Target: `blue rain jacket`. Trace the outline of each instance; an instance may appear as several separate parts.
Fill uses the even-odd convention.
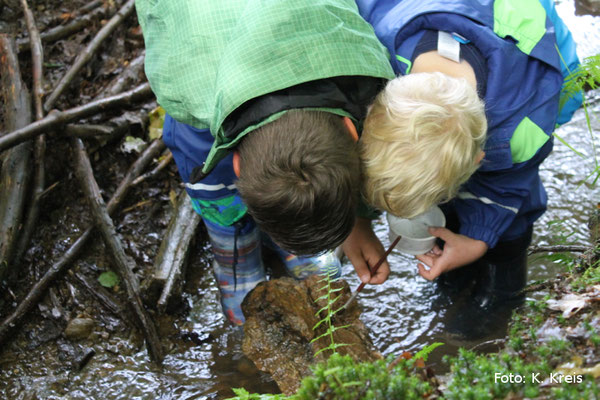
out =
[[[499,240],[509,240],[521,237],[546,209],[547,197],[539,175],[539,166],[552,150],[552,132],[557,124],[567,122],[581,103],[581,97],[570,99],[559,114],[560,93],[565,76],[579,65],[573,40],[567,28],[557,15],[551,0],[438,0],[357,0],[361,15],[373,25],[376,34],[390,53],[392,66],[397,74],[409,74],[415,48],[425,29],[457,33],[473,43],[483,55],[487,63],[487,89],[484,98],[488,123],[488,136],[485,148],[486,155],[479,169],[464,186],[450,205],[456,209],[461,225],[459,233],[486,242],[492,249]],[[565,62],[561,62],[557,46]]]

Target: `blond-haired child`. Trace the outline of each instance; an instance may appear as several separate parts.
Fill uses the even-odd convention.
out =
[[[440,202],[448,222],[446,228],[430,228],[430,233],[442,240],[430,253],[418,256],[420,274],[429,281],[441,276],[440,281],[462,288],[474,283],[472,308],[463,314],[469,319],[490,315],[495,306],[517,298],[526,282],[527,248],[531,240],[533,224],[545,211],[548,200],[539,175],[539,166],[552,150],[552,133],[556,125],[568,121],[582,99],[560,98],[564,78],[579,65],[575,45],[567,28],[557,15],[552,0],[475,0],[421,1],[357,0],[359,9],[390,53],[390,61],[398,77],[389,83],[370,109],[361,140],[362,160],[364,164],[365,194],[376,206],[400,216],[411,217]],[[385,263],[372,278],[368,266],[374,263],[361,254],[359,242],[373,234],[368,221],[359,220],[343,248],[363,282],[382,283],[387,277],[389,266]],[[560,102],[568,105],[559,111]]]

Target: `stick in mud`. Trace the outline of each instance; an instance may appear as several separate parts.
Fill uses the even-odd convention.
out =
[[[49,268],[39,281],[37,281],[24,298],[18,305],[13,312],[0,323],[0,344],[3,344],[8,337],[8,334],[20,323],[23,318],[39,301],[45,293],[46,290],[55,279],[67,270],[70,265],[76,258],[92,234],[93,228],[90,227],[79,237],[63,255],[60,259]],[[157,139],[148,147],[132,165],[114,193],[107,205],[108,214],[113,214],[124,199],[131,187],[131,183],[136,177],[140,175],[153,158],[163,150],[165,146],[161,139]]]
[[[100,189],[94,177],[90,161],[82,141],[78,138],[71,138],[71,144],[76,156],[77,164],[75,171],[92,209],[95,222],[102,235],[106,247],[110,252],[116,267],[120,274],[125,286],[129,302],[143,328],[142,330],[145,337],[150,358],[157,364],[161,364],[164,356],[162,346],[155,325],[145,309],[139,293],[139,285],[136,277],[133,273],[130,263],[119,240],[112,220],[109,215],[104,201],[101,196]]]
[[[175,283],[179,280],[183,272],[185,260],[190,245],[195,235],[196,231],[201,219],[199,214],[193,208],[191,202],[186,192],[182,191],[177,202],[177,208],[174,212],[164,237],[157,257],[155,263],[155,272],[153,278],[155,282],[163,287],[162,292],[158,301],[157,307],[160,312],[165,312],[169,298],[171,297],[175,287]]]
[[[107,12],[101,0],[97,0],[89,4],[89,7],[85,6],[78,10],[75,14],[76,19],[66,24],[57,26],[41,33],[40,36],[42,42],[49,43],[59,40],[83,29],[91,24],[95,20],[101,19]],[[17,40],[17,44],[19,53],[28,49],[31,44],[30,37]],[[87,14],[81,15],[84,12],[88,12]]]
[[[80,273],[73,273],[70,270],[68,275],[70,275],[93,296],[101,304],[108,310],[127,324],[130,325],[130,319],[121,305],[102,287],[90,281],[87,277]]]
[[[27,196],[31,172],[30,164],[31,156],[31,147],[29,143],[23,143],[6,152],[0,173],[0,226],[0,280],[4,276],[13,260],[21,233],[22,218]],[[17,129],[28,124],[31,120],[30,98],[27,90],[22,81],[16,51],[14,39],[4,34],[0,34],[0,98],[4,104],[4,118],[7,129]]]
[[[119,116],[112,118],[101,125],[91,124],[68,124],[57,134],[63,137],[78,137],[85,140],[88,146],[88,153],[93,153],[99,148],[109,143],[119,140],[127,134],[133,134],[131,131],[134,126],[138,125],[143,129],[147,126],[149,119],[148,114],[144,110],[153,108],[153,102],[140,105],[141,112],[128,112]],[[86,139],[93,139],[92,144]]]
[[[121,8],[100,30],[86,48],[79,55],[72,66],[63,77],[49,96],[44,104],[44,108],[47,112],[53,107],[55,102],[62,94],[81,70],[93,56],[103,42],[128,16],[132,14],[134,10],[135,0],[129,0]]]
[[[34,166],[33,181],[31,185],[27,212],[20,237],[17,246],[13,260],[13,264],[19,264],[28,246],[38,220],[40,195],[45,190],[45,165],[44,165],[46,145],[46,139],[44,133],[36,138],[34,148]],[[32,71],[33,81],[33,95],[35,114],[35,119],[40,121],[44,116],[42,103],[43,89],[43,49],[40,37],[33,14],[29,8],[26,0],[21,0],[31,44]]]
[[[556,252],[569,252],[582,253],[588,250],[589,247],[578,245],[558,245],[554,246],[532,246],[528,248],[528,256],[536,253],[547,252],[553,253]]]
[[[137,185],[147,180],[155,177],[165,168],[170,164],[173,159],[172,153],[168,149],[161,157],[163,158],[156,167],[152,170],[146,173],[135,179],[132,183],[133,185]]]
[[[145,49],[139,56],[129,62],[126,68],[115,78],[111,82],[108,87],[99,94],[96,99],[104,98],[105,97],[115,95],[122,92],[127,87],[136,84],[140,81],[140,77],[143,76],[145,55]]]
[[[51,111],[45,118],[15,130],[0,137],[0,152],[43,133],[56,129],[68,123],[106,111],[108,109],[132,105],[149,98],[153,96],[149,83],[147,82],[135,88],[117,95],[94,101],[84,105],[76,107],[63,111]]]

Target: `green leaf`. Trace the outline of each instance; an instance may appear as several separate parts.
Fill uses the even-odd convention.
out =
[[[101,274],[98,278],[99,283],[103,286],[109,288],[111,288],[117,285],[120,281],[119,277],[115,272],[111,271],[106,271]]]
[[[570,149],[577,155],[580,157],[585,159],[585,156],[574,148],[555,132],[553,134],[554,138],[555,137],[562,143]]]
[[[425,347],[421,350],[415,354],[414,359],[418,359],[421,358],[425,361],[427,361],[428,355],[434,350],[438,347],[443,345],[445,343],[438,342],[436,342],[432,344]]]
[[[157,107],[149,113],[149,137],[151,140],[159,138],[162,136],[164,122],[165,116],[165,110],[161,107]]]
[[[121,151],[127,153],[136,152],[134,153],[139,153],[144,150],[147,145],[145,141],[139,138],[131,136],[127,136],[121,146]]]

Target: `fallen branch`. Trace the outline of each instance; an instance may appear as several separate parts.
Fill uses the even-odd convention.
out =
[[[77,137],[88,140],[92,140],[94,142],[86,141],[88,148],[90,154],[106,144],[119,140],[126,135],[136,135],[132,131],[135,126],[139,126],[139,130],[144,130],[148,125],[149,118],[145,109],[151,109],[146,105],[140,105],[140,112],[127,112],[104,122],[100,125],[94,124],[68,124],[62,129],[56,132],[56,136],[65,137]]]
[[[90,139],[104,143],[111,142],[120,138],[131,131],[132,126],[139,124],[142,129],[147,125],[148,120],[147,115],[141,116],[133,114],[128,117],[121,115],[104,122],[102,125],[94,124],[69,124],[59,131],[56,136],[71,137],[78,137],[82,139]]]
[[[484,349],[489,347],[491,346],[495,346],[499,349],[503,348],[506,342],[506,338],[496,338],[498,339],[493,339],[485,341],[486,342],[479,343],[470,348],[469,351],[479,351],[480,349]]]
[[[93,0],[76,10],[73,14],[74,16],[78,16],[82,14],[86,13],[104,4],[104,0]]]
[[[145,83],[129,91],[117,95],[91,102],[87,104],[63,111],[52,111],[44,118],[0,137],[0,152],[19,143],[21,143],[45,132],[56,129],[66,124],[101,112],[112,108],[129,106],[152,96],[152,92],[149,84]]]
[[[100,7],[87,14],[86,14],[64,25],[59,25],[40,34],[40,39],[45,43],[50,43],[59,40],[81,30],[88,26],[95,20],[99,19],[105,15],[106,11],[104,7]],[[30,38],[25,38],[17,41],[18,49],[19,53],[26,50],[30,47]]]
[[[117,77],[113,79],[109,86],[99,95],[95,98],[102,98],[120,93],[127,87],[138,84],[144,70],[145,49],[141,54],[130,62],[127,66]]]
[[[82,139],[98,138],[109,137],[113,135],[115,128],[107,125],[85,124],[69,124],[62,130],[61,134],[68,137],[78,137]]]
[[[31,42],[32,69],[33,81],[33,97],[36,115],[36,119],[39,119],[43,118],[42,102],[41,100],[43,95],[43,50],[39,32],[37,28],[33,14],[29,8],[26,0],[20,0],[23,10],[26,22],[28,32]]]
[[[535,282],[527,286],[520,291],[524,294],[528,293],[540,291],[549,288],[562,281],[569,278],[569,273],[560,273],[559,275],[553,278],[543,281],[539,282]]]
[[[140,323],[143,327],[142,331],[145,337],[150,358],[156,363],[161,365],[163,357],[163,350],[154,324],[144,308],[139,292],[139,287],[137,279],[133,273],[131,264],[126,255],[117,234],[112,220],[109,215],[94,176],[90,161],[82,141],[78,138],[72,138],[71,142],[77,161],[76,174],[90,204],[96,225],[102,235],[106,247],[110,253],[124,283],[129,301]]]
[[[130,320],[123,307],[103,288],[92,282],[86,277],[83,274],[77,273],[72,274],[70,270],[70,275],[82,286],[101,304],[109,311],[130,326]]]
[[[569,252],[582,253],[588,250],[590,248],[585,246],[573,245],[556,245],[554,246],[533,246],[528,249],[528,253],[529,255],[537,253],[546,252],[556,253],[557,252]]]
[[[37,136],[34,147],[34,167],[33,180],[30,191],[29,205],[13,261],[18,266],[28,246],[38,220],[40,195],[44,191],[45,183],[45,165],[44,165],[46,145],[46,139],[44,134]],[[26,0],[20,0],[24,11],[27,27],[32,44],[31,48],[32,64],[33,88],[33,95],[35,114],[35,120],[41,120],[44,116],[42,103],[43,91],[43,50],[38,30],[32,13],[30,10]]]
[[[163,286],[161,295],[157,303],[157,307],[160,312],[165,312],[168,301],[172,295],[175,284],[180,278],[184,270],[184,265],[190,244],[195,235],[196,231],[201,219],[199,214],[193,210],[192,204],[186,192],[182,191],[177,202],[177,207],[174,212],[164,237],[157,257],[155,261],[155,272],[153,276],[153,280],[155,285]]]
[[[14,257],[21,231],[21,226],[31,168],[30,169],[31,149],[30,143],[23,143],[6,153],[0,174],[0,280],[4,276]],[[28,124],[31,120],[31,111],[28,92],[21,79],[14,39],[0,33],[0,97],[4,106],[4,120],[8,129],[16,129]]]
[[[44,110],[49,111],[59,97],[70,84],[75,76],[76,76],[87,62],[91,59],[102,43],[119,25],[127,17],[133,13],[135,0],[128,0],[121,8],[106,24],[97,34],[94,38],[77,58],[75,62],[59,82],[56,87],[46,100],[44,104]]]
[[[164,155],[163,153],[162,159],[156,167],[152,170],[142,175],[135,179],[132,183],[133,185],[137,185],[149,179],[151,179],[158,175],[161,171],[169,165],[173,159],[172,153],[168,149]]]
[[[67,267],[73,262],[79,253],[84,248],[94,229],[90,227],[76,240],[60,259],[49,268],[39,281],[37,281],[24,298],[10,315],[4,319],[0,325],[0,344],[4,343],[12,329],[18,325],[22,319],[38,302],[44,294],[49,285],[59,276],[66,271]],[[122,202],[131,187],[131,183],[146,167],[151,162],[153,158],[163,150],[165,146],[161,140],[155,140],[140,156],[132,165],[114,193],[107,205],[108,214],[114,213]]]

